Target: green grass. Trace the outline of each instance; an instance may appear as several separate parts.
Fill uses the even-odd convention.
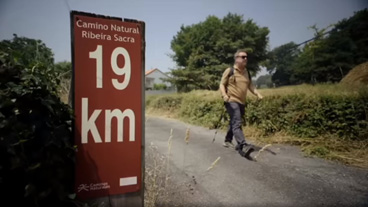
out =
[[[279,95],[281,96],[299,94],[304,94],[307,96],[318,96],[322,95],[343,96],[354,96],[359,95],[362,91],[367,90],[368,92],[368,86],[359,86],[349,87],[348,85],[338,84],[319,84],[315,85],[301,84],[303,85],[290,86],[286,86],[282,87],[274,88],[259,89],[258,91],[265,97],[270,96],[275,96]],[[218,99],[220,92],[218,91],[214,91],[196,90],[198,91],[193,91],[186,94],[195,97],[204,97],[208,100],[213,99]],[[247,98],[255,99],[255,96],[248,91]]]
[[[362,87],[356,88],[351,88],[345,85],[337,84],[321,84],[313,85],[301,84],[303,85],[292,86],[288,86],[271,89],[260,89],[260,92],[266,96],[277,95],[303,94],[310,96],[330,95],[337,96],[347,96],[358,95],[360,91],[364,89],[368,89],[368,87],[360,86]]]

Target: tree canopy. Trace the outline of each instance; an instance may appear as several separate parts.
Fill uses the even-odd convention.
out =
[[[25,37],[18,37],[15,33],[12,40],[4,40],[0,42],[0,51],[6,53],[13,59],[18,63],[23,65],[27,67],[32,67],[37,64],[41,64],[48,67],[54,65],[54,57],[51,49],[46,46],[42,41]]]
[[[340,21],[334,25],[319,30],[315,25],[310,27],[315,31],[315,39],[307,44],[300,50],[296,47],[295,43],[288,43],[275,48],[269,52],[267,61],[265,65],[272,74],[272,79],[278,86],[281,85],[305,83],[309,83],[338,82],[355,66],[368,61],[368,30],[368,10],[365,9],[355,13],[352,17]]]
[[[222,19],[215,16],[209,16],[205,21],[188,26],[181,26],[180,30],[173,38],[171,42],[171,48],[174,53],[172,56],[178,67],[171,71],[171,78],[167,80],[177,86],[179,91],[189,91],[195,89],[202,89],[217,90],[222,73],[228,67],[232,65],[234,61],[233,56],[237,49],[247,49],[249,60],[248,65],[248,69],[254,74],[260,70],[259,63],[267,58],[267,51],[269,28],[258,26],[253,20],[249,19],[245,21],[242,16],[230,13]]]
[[[275,48],[271,51],[269,53],[269,59],[265,62],[264,66],[265,65],[269,73],[273,73],[272,77],[272,81],[278,86],[282,85],[286,85],[290,84],[290,78],[293,72],[292,69],[293,69],[293,65],[300,52],[296,47],[298,46],[293,42],[289,43],[285,44]]]
[[[272,76],[268,74],[264,75],[262,75],[258,77],[255,83],[256,83],[257,88],[267,87],[269,88],[273,87]]]

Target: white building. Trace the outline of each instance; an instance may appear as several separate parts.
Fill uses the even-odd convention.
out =
[[[169,78],[169,76],[158,69],[156,68],[145,72],[145,84],[146,90],[151,90],[154,88],[154,84],[164,84],[168,87],[166,88],[171,88],[171,84],[167,82],[165,82],[161,79],[165,79]]]

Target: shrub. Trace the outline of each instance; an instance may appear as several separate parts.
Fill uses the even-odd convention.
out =
[[[256,104],[253,100],[248,102],[246,112],[246,119],[248,123],[256,125],[267,133],[272,133],[281,130],[285,130],[300,137],[316,137],[325,134],[334,134],[340,137],[352,139],[367,139],[366,133],[368,129],[367,111],[368,107],[367,102],[365,102],[363,96],[335,96],[329,95],[307,96],[299,94],[293,95],[267,97],[262,101]]]
[[[156,90],[166,90],[167,88],[166,84],[162,84],[164,83],[160,84],[154,84],[153,89]]]
[[[314,137],[326,135],[334,135],[341,138],[345,138],[355,140],[368,140],[368,92],[364,90],[359,93],[351,93],[350,95],[324,94],[307,95],[306,93],[300,93],[281,95],[268,95],[261,102],[254,99],[248,99],[246,105],[245,124],[253,125],[261,129],[266,135],[280,131],[285,131],[300,137]],[[147,107],[166,110],[171,110],[181,118],[191,123],[212,128],[216,126],[219,119],[224,110],[223,103],[218,94],[214,95],[206,91],[195,91],[190,93],[167,96],[157,96],[151,102],[147,102]],[[219,127],[224,127],[228,124],[223,121]]]
[[[195,124],[205,126],[210,128],[214,128],[219,120],[220,114],[223,109],[223,103],[216,100],[211,100],[205,101],[201,99],[193,99],[189,97],[187,97],[183,99],[181,108],[180,109],[179,113],[182,118],[186,119],[192,123]]]
[[[182,98],[184,97],[177,95],[158,95],[156,96],[152,96],[148,97],[146,101],[146,105],[148,105],[153,109],[158,109],[168,111],[174,111],[179,110],[182,104]]]
[[[66,196],[73,192],[74,178],[74,152],[71,128],[72,117],[70,108],[61,102],[57,94],[58,81],[53,68],[46,65],[38,64],[30,68],[21,64],[14,58],[6,53],[0,52],[0,191],[3,203],[9,203],[13,206],[71,206]]]

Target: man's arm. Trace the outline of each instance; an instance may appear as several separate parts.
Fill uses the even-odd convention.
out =
[[[220,91],[222,96],[224,100],[224,101],[228,101],[230,97],[227,95],[225,86],[221,83],[220,86]]]
[[[260,99],[264,98],[263,97],[257,90],[253,84],[252,81],[249,85],[249,90]]]
[[[219,88],[220,88],[221,95],[226,103],[228,101],[230,97],[227,95],[226,90],[226,86],[228,83],[228,78],[230,77],[228,77],[230,70],[229,68],[225,70],[223,74],[221,79]]]

